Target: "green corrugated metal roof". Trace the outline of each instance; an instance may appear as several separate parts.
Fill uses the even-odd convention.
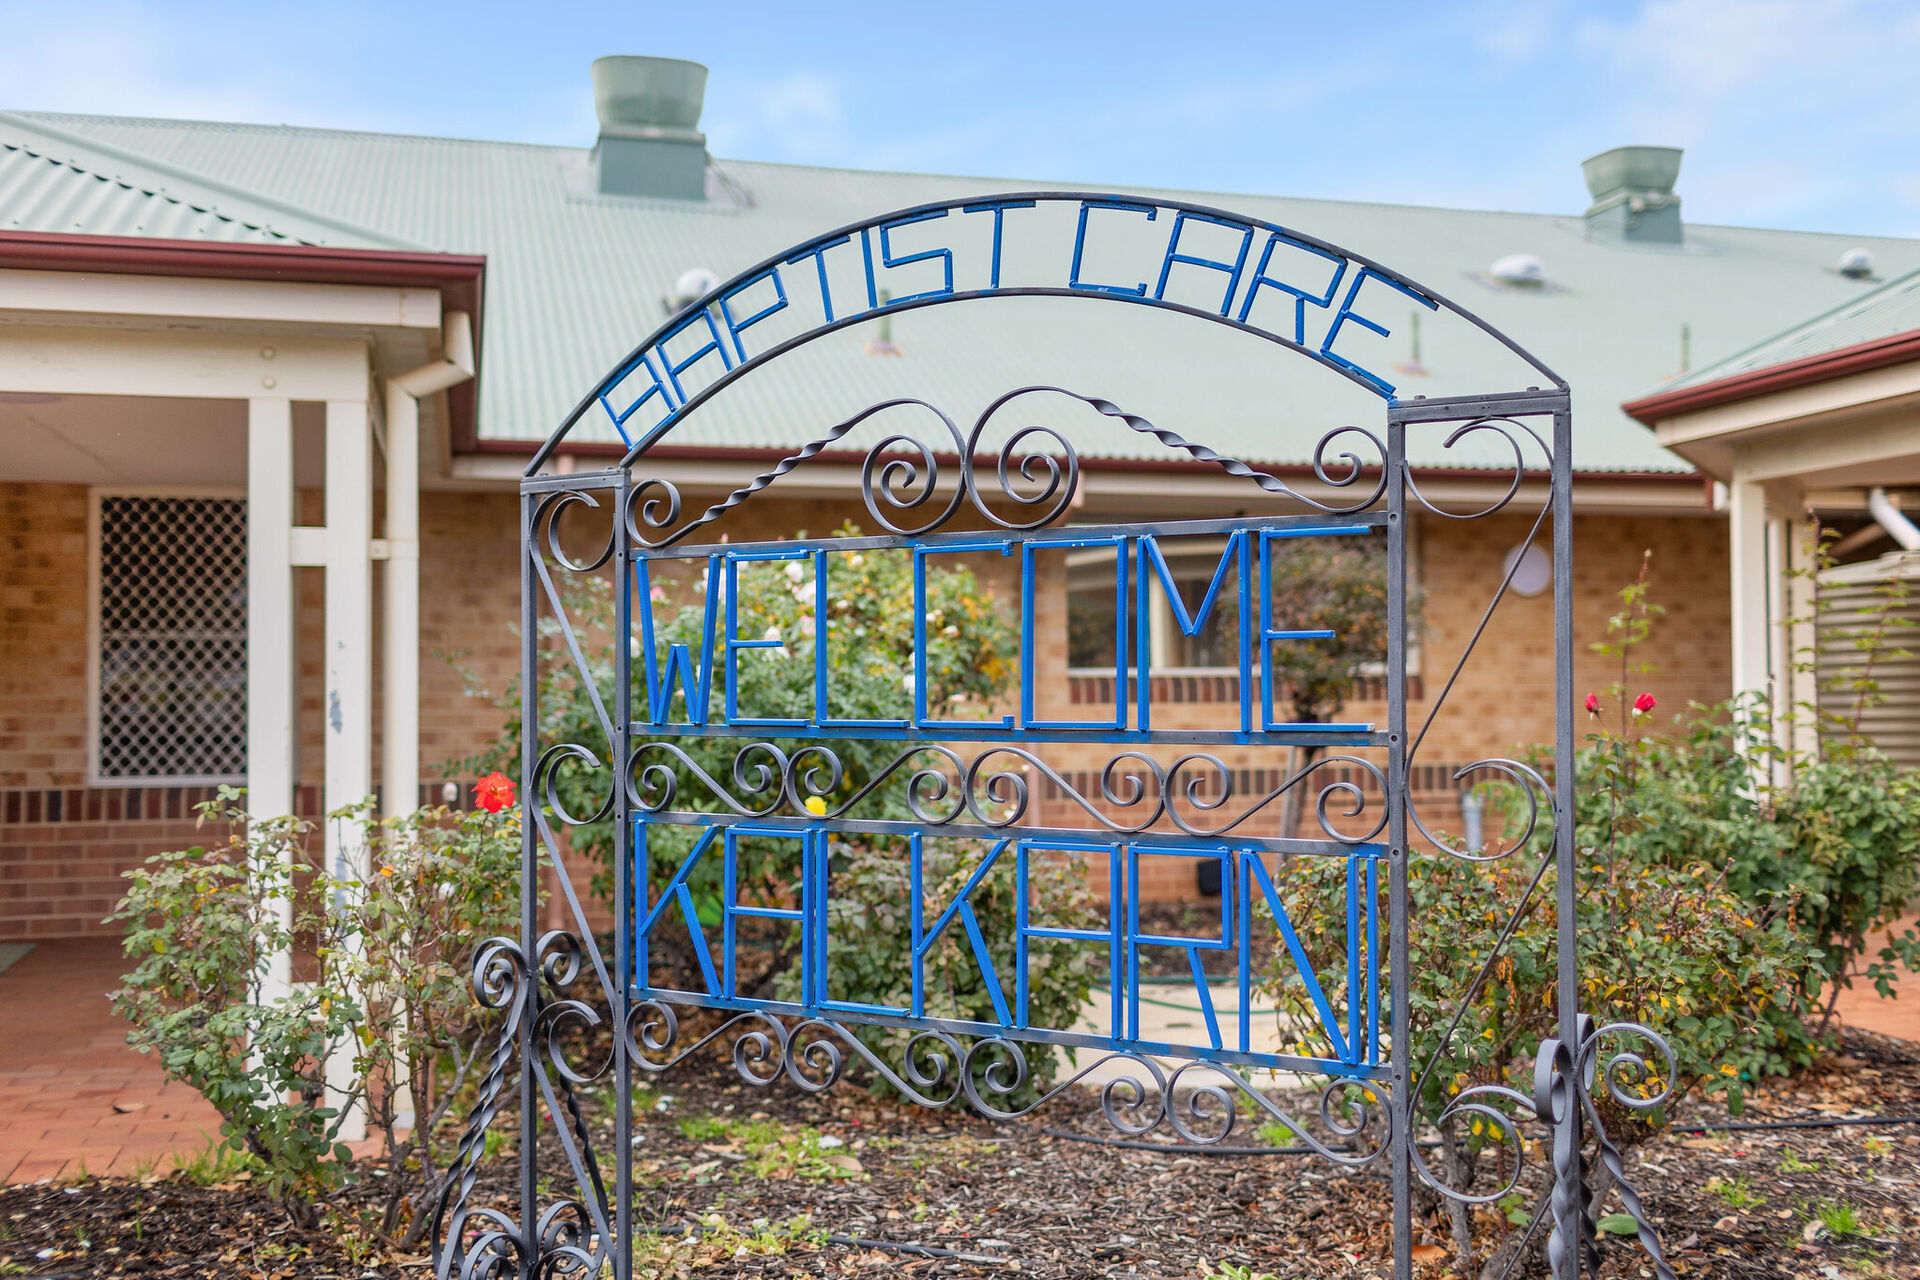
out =
[[[1658,389],[1664,391],[1718,381],[1725,378],[1920,329],[1920,270],[1886,282],[1874,289],[1760,341],[1751,346]]]
[[[82,137],[51,122],[0,111],[0,229],[161,238],[342,245],[382,248],[423,248],[378,231],[298,207],[263,192],[249,190],[171,165],[156,157],[130,153],[102,139]]]
[[[322,243],[352,243],[350,227],[437,249],[488,255],[488,306],[480,434],[499,439],[542,439],[598,379],[662,320],[661,300],[684,270],[703,266],[723,276],[841,223],[916,203],[1045,185],[966,177],[849,171],[715,159],[713,200],[693,203],[598,196],[587,149],[282,127],[31,114],[0,118],[0,143],[25,130],[55,131],[200,178],[232,194],[208,206],[238,219],[247,205],[310,211]],[[1239,195],[1176,193],[1307,232],[1374,258],[1452,297],[1526,345],[1574,386],[1578,467],[1592,471],[1686,471],[1617,405],[1679,369],[1681,324],[1690,325],[1695,357],[1712,360],[1815,310],[1849,302],[1864,288],[1831,269],[1842,250],[1864,244],[1887,271],[1920,269],[1920,241],[1689,225],[1684,248],[1588,241],[1581,218]],[[793,445],[848,411],[889,395],[922,395],[964,421],[999,392],[1027,382],[1053,382],[1108,399],[1227,452],[1264,463],[1302,462],[1323,430],[1346,422],[1379,423],[1379,402],[1322,369],[1255,341],[1138,308],[1017,299],[899,314],[892,322],[900,357],[868,355],[871,325],[832,335],[744,380],[687,421],[675,442]],[[1402,395],[1507,389],[1512,379],[1490,366],[1491,348],[1432,332],[1422,344],[1426,377],[1405,382]],[[1546,264],[1547,289],[1500,288],[1482,274],[1497,257],[1530,252]],[[1157,442],[1125,431],[1105,431],[1083,453],[1164,457]],[[1499,466],[1498,452],[1421,446],[1421,462]],[[98,210],[97,223],[39,228],[123,234],[143,225],[129,210]],[[0,224],[36,214],[0,197]]]

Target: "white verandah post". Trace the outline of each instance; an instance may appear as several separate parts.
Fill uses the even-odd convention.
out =
[[[325,687],[323,707],[324,764],[323,809],[328,812],[361,803],[372,794],[372,585],[371,554],[372,452],[367,400],[329,400],[326,404],[326,450]],[[323,845],[329,870],[337,877],[354,881],[369,876],[368,852],[358,824],[327,821]],[[328,1056],[326,1075],[333,1106],[353,1087],[351,1045],[339,1045]],[[365,1136],[365,1110],[355,1107],[339,1129],[342,1140],[355,1141]]]
[[[248,402],[247,605],[247,812],[252,820],[279,818],[293,814],[296,779],[296,608],[292,546],[294,486],[291,402],[285,399],[253,399]],[[284,952],[274,956],[259,996],[264,1004],[284,998],[291,986],[291,957]],[[273,905],[283,927],[291,925],[293,902],[284,898]]]

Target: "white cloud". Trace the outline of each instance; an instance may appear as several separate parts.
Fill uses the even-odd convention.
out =
[[[736,81],[727,87],[734,93],[734,104],[715,104],[709,92],[710,107],[705,128],[715,153],[756,156],[798,162],[839,163],[849,144],[843,93],[832,77],[802,68],[744,88]]]

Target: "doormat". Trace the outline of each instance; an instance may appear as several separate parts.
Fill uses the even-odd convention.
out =
[[[0,973],[4,973],[11,965],[23,957],[33,949],[34,944],[22,943],[12,943],[10,944],[0,944]]]

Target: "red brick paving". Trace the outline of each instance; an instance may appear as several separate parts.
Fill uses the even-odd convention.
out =
[[[112,1014],[107,996],[127,967],[117,939],[44,941],[0,975],[0,1184],[76,1176],[79,1172],[128,1174],[148,1165],[163,1170],[169,1156],[196,1153],[218,1132],[219,1115],[187,1085],[166,1083],[157,1062],[125,1045],[125,1025]],[[1863,982],[1842,997],[1837,1009],[1846,1024],[1920,1042],[1920,980],[1909,979],[1905,999],[1881,1000]]]
[[[127,969],[117,939],[46,940],[0,974],[0,1184],[78,1175],[82,1166],[93,1174],[135,1172],[145,1165],[163,1169],[169,1156],[196,1152],[218,1133],[219,1116],[187,1085],[166,1083],[156,1060],[125,1045],[126,1025],[113,1015],[107,996]]]

